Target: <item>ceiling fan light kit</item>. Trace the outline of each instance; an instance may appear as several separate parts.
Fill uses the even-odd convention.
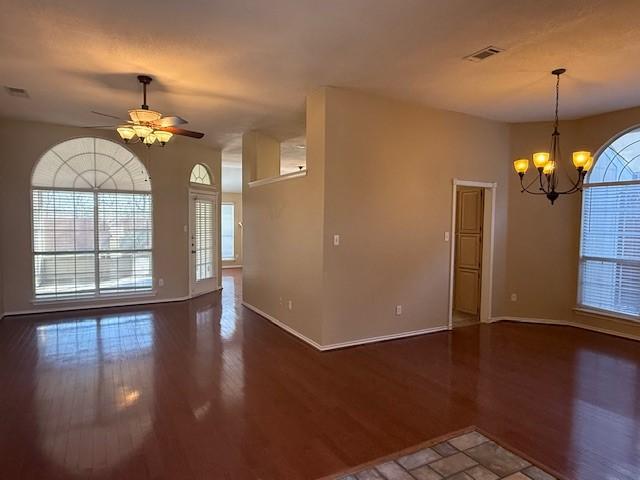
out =
[[[140,108],[134,109],[128,111],[130,119],[126,124],[120,125],[115,129],[125,143],[142,143],[150,148],[153,144],[158,144],[164,147],[171,139],[175,135],[182,135],[194,138],[202,138],[204,134],[175,127],[177,125],[188,123],[183,119],[177,116],[165,117],[159,112],[149,109],[147,102],[147,86],[152,82],[152,78],[146,75],[138,75],[138,81],[142,84],[143,92],[143,102]]]
[[[589,151],[579,151],[573,152],[572,159],[573,164],[577,171],[577,177],[569,188],[563,191],[558,190],[559,176],[559,166],[562,167],[561,160],[559,122],[559,90],[560,76],[567,71],[563,67],[551,72],[556,78],[555,118],[554,127],[551,138],[551,145],[550,152],[537,152],[532,155],[533,163],[538,172],[538,176],[525,186],[524,177],[529,168],[529,159],[518,159],[513,162],[515,171],[519,175],[522,188],[521,192],[536,195],[545,195],[552,205],[560,195],[571,194],[581,191],[586,174],[593,167],[593,157]],[[538,191],[533,191],[529,189],[535,182],[539,183]]]

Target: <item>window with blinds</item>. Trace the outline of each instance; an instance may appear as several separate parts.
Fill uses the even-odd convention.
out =
[[[223,203],[221,206],[221,250],[222,260],[235,260],[235,250],[234,246],[235,238],[235,205],[232,203]]]
[[[579,304],[584,307],[622,315],[640,320],[640,128],[621,136],[601,153],[587,179],[583,196],[580,267]]]
[[[68,141],[56,146],[44,155],[34,170],[32,182],[33,255],[34,261],[34,291],[36,298],[49,299],[143,291],[152,289],[152,202],[149,179],[145,168],[132,153],[120,145],[106,140],[90,138],[82,138]]]

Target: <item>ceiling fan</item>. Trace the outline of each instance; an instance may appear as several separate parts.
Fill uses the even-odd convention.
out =
[[[142,84],[143,92],[143,102],[140,108],[134,109],[128,111],[130,119],[124,124],[116,126],[116,130],[125,143],[134,143],[141,142],[149,147],[157,141],[161,146],[165,146],[167,142],[171,139],[173,135],[180,135],[199,139],[204,137],[203,133],[192,131],[177,127],[177,125],[182,125],[189,122],[178,116],[164,116],[159,112],[149,109],[147,102],[147,87],[152,81],[152,77],[145,75],[137,75],[138,81]],[[95,111],[91,111],[93,113],[107,117],[123,120],[119,117]]]

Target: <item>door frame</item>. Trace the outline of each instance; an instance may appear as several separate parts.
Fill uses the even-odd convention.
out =
[[[188,297],[192,298],[221,289],[218,268],[220,260],[220,242],[221,236],[219,220],[220,194],[215,190],[204,188],[199,188],[191,186],[188,191],[188,209],[187,242],[187,249],[188,269],[189,273],[188,280]],[[192,223],[194,219],[193,203],[192,198],[198,195],[211,198],[214,204],[213,213],[214,216],[213,223],[216,229],[214,237],[215,241],[213,256],[213,269],[215,281],[213,289],[202,292],[194,293],[193,286],[195,279],[195,275],[194,262],[192,261],[191,244],[191,237],[192,227],[196,227]]]
[[[448,307],[448,330],[453,329],[453,304],[455,268],[456,229],[457,187],[476,187],[484,189],[483,232],[480,308],[480,321],[484,323],[490,322],[493,279],[494,244],[495,228],[495,205],[497,186],[497,182],[488,182],[464,180],[454,178],[452,184],[452,210],[450,240],[449,302]]]

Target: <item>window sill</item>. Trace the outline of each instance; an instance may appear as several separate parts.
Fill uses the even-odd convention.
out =
[[[273,177],[256,180],[248,183],[249,188],[252,188],[273,183],[306,176],[308,171],[305,167],[303,170],[286,174]]]
[[[572,309],[576,313],[598,318],[613,319],[611,320],[623,321],[636,324],[640,322],[640,317],[613,312],[601,310],[581,306],[577,306]]]
[[[105,301],[139,299],[153,297],[157,296],[157,290],[144,290],[146,291],[112,293],[97,295],[77,296],[79,295],[60,296],[53,298],[35,298],[30,302],[34,305],[52,305],[66,303],[77,303],[77,304],[104,300]]]

